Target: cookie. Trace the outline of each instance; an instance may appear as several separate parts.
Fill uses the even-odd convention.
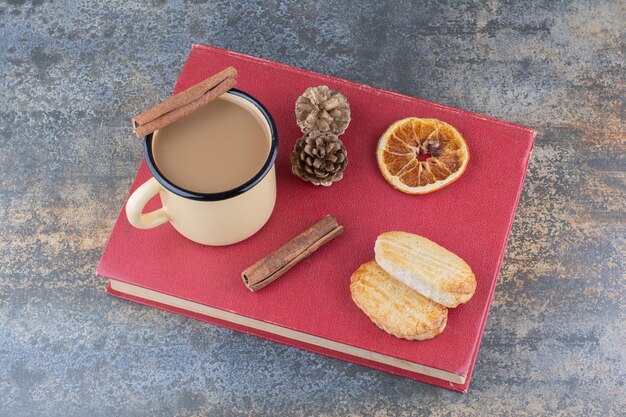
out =
[[[439,304],[452,308],[468,301],[473,295],[476,289],[476,279],[469,265],[462,259],[448,250],[424,237],[410,233],[393,231],[381,234],[377,239],[375,245],[375,259],[382,269],[417,292]]]
[[[379,328],[396,337],[411,340],[427,340],[439,335],[445,328],[447,321],[447,309],[443,306],[433,302],[389,275],[373,260],[360,266],[353,274],[351,278],[350,289],[352,298],[355,303]]]

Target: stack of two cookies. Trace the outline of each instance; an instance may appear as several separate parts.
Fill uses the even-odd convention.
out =
[[[469,301],[476,289],[475,277],[469,265],[462,259],[448,250],[425,238],[417,235],[403,232],[388,232],[382,234],[377,238],[375,246],[375,259],[360,266],[352,275],[350,287],[352,298],[357,306],[379,327],[388,333],[399,338],[414,340],[425,340],[433,338],[443,331],[447,322],[447,309]]]

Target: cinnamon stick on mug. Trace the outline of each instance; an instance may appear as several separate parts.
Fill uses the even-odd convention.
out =
[[[132,118],[133,130],[136,135],[141,138],[148,134],[164,127],[190,114],[196,110],[212,101],[227,91],[236,86],[237,70],[233,67],[229,67],[216,74],[154,106],[140,114]]]
[[[310,227],[290,241],[243,271],[242,278],[247,288],[254,292],[259,290],[274,281],[290,269],[299,262],[311,254],[323,245],[338,236],[343,232],[343,226],[338,225],[336,219],[330,215],[326,215],[325,217]]]

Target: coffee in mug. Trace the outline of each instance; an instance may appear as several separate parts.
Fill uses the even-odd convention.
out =
[[[144,140],[144,150],[147,164],[153,176],[131,194],[126,205],[127,218],[133,226],[143,229],[150,229],[168,222],[182,235],[195,242],[207,245],[228,245],[245,239],[257,232],[268,220],[273,210],[276,197],[275,163],[278,147],[278,139],[275,125],[270,115],[260,102],[242,91],[231,89],[220,97],[181,119],[146,136]],[[164,207],[149,213],[143,213],[144,205],[158,193]]]
[[[247,108],[227,99],[219,98],[204,107],[164,128],[155,132],[152,145],[156,166],[169,181],[184,189],[200,193],[215,193],[227,191],[243,184],[255,175],[266,161],[270,148],[269,133],[259,116]]]

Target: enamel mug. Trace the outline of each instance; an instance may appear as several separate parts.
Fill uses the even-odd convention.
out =
[[[231,101],[255,113],[262,122],[270,141],[269,153],[263,166],[255,175],[242,185],[224,192],[205,194],[186,190],[169,181],[159,170],[156,165],[152,147],[153,133],[144,137],[144,152],[147,165],[153,176],[133,192],[126,203],[126,215],[131,225],[141,229],[150,229],[168,222],[181,234],[192,241],[205,245],[220,246],[239,242],[251,236],[264,226],[272,213],[276,198],[276,181],[274,164],[278,149],[278,140],[276,127],[270,114],[260,102],[248,94],[232,88],[219,98]],[[149,213],[142,213],[144,207],[156,194],[160,195],[162,207]]]

